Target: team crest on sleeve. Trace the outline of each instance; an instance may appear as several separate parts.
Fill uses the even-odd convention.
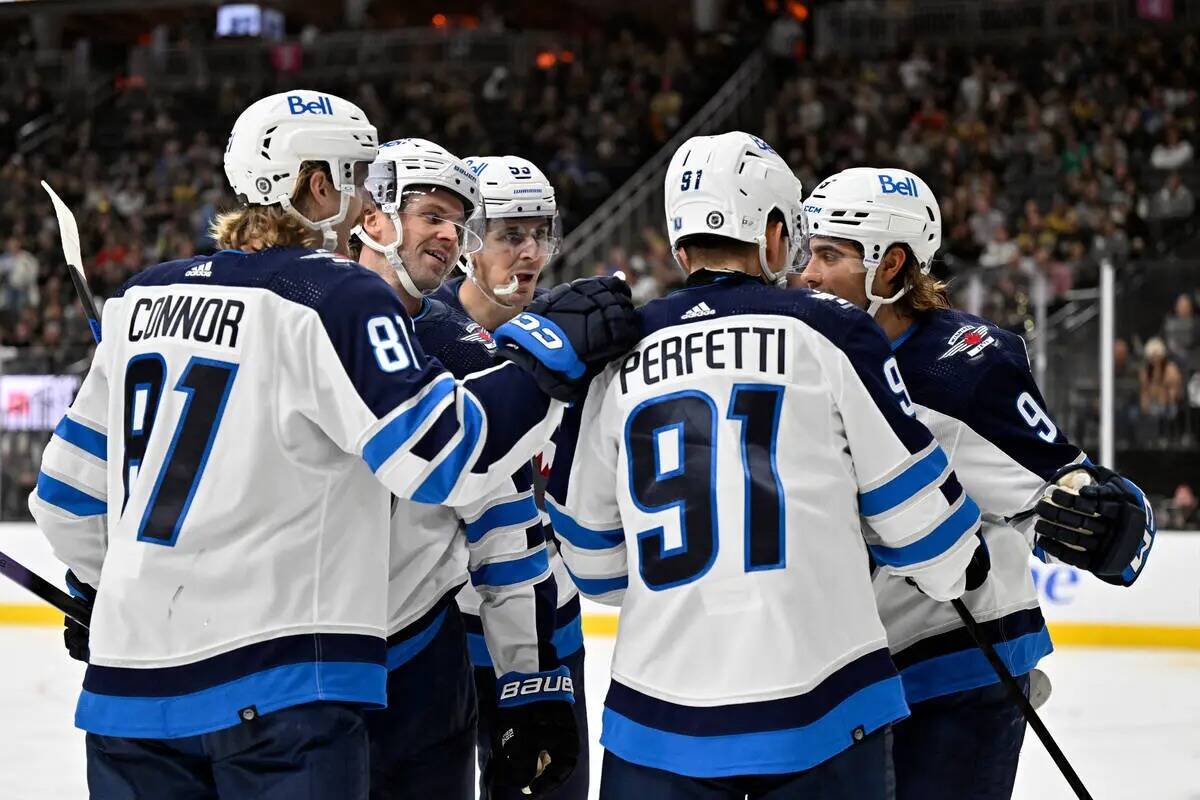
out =
[[[939,356],[939,361],[964,352],[971,358],[978,356],[984,349],[995,344],[995,340],[988,331],[986,325],[981,324],[977,325],[963,325],[948,339],[949,349]]]
[[[465,326],[466,334],[458,338],[460,341],[478,343],[485,347],[490,353],[494,353],[496,349],[496,345],[489,331],[474,321]]]

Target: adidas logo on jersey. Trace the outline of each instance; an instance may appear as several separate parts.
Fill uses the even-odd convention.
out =
[[[968,357],[972,358],[979,355],[985,348],[996,343],[985,325],[967,325],[961,327],[948,339],[949,349],[940,356],[938,360],[943,360],[965,351]]]
[[[191,268],[185,273],[184,277],[212,278],[212,261],[206,261]]]
[[[697,319],[717,314],[707,303],[702,301],[685,312],[680,318],[680,320]]]

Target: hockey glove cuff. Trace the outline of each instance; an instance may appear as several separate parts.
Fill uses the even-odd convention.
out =
[[[569,778],[577,763],[579,752],[578,730],[573,710],[574,692],[572,679],[566,666],[552,671],[531,674],[507,673],[497,681],[497,707],[493,738],[491,760],[487,766],[485,779],[492,787],[513,787],[527,795],[538,796],[560,786]]]

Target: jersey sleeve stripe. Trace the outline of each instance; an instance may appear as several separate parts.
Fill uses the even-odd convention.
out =
[[[540,515],[532,496],[528,496],[498,504],[486,509],[476,520],[466,523],[466,536],[469,544],[475,544],[493,531],[508,528],[529,526],[540,519]]]
[[[73,419],[68,416],[63,416],[53,433],[65,441],[101,460],[107,460],[107,438],[105,434]]]
[[[966,535],[980,525],[980,510],[973,500],[963,494],[960,505],[929,533],[916,541],[900,547],[890,547],[882,545],[871,545],[870,550],[876,561],[889,566],[898,567],[905,567],[935,559],[950,549]]]
[[[475,586],[507,586],[528,582],[549,572],[549,561],[545,547],[529,555],[509,561],[489,563],[470,571],[472,582]]]
[[[107,513],[107,506],[106,502],[52,477],[41,471],[38,476],[36,494],[43,502],[61,509],[77,517],[85,517],[101,515]]]
[[[413,499],[419,502],[438,504],[443,504],[463,473],[470,465],[472,456],[477,450],[484,422],[483,412],[476,400],[469,394],[463,392],[463,410],[462,437],[452,449],[430,473],[412,495]]]
[[[449,396],[453,395],[456,385],[452,376],[445,374],[431,385],[417,403],[393,418],[371,437],[363,448],[363,457],[373,472],[377,472],[389,458],[405,445],[434,413],[439,405]]]
[[[882,514],[909,500],[940,479],[948,465],[948,459],[944,451],[935,444],[932,449],[897,475],[879,487],[860,493],[860,514],[870,517]]]
[[[590,597],[597,597],[628,588],[628,575],[623,575],[611,578],[582,578],[571,572],[572,579],[581,593]]]
[[[624,532],[622,528],[606,529],[596,529],[587,527],[577,522],[564,512],[554,503],[547,498],[546,508],[551,518],[553,530],[573,546],[582,550],[600,550],[614,548],[624,543]]]

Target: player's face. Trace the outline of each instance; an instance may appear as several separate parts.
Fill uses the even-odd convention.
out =
[[[431,189],[408,197],[399,216],[403,229],[403,239],[399,253],[409,275],[420,290],[431,291],[439,287],[457,263],[466,222],[462,200],[450,192],[438,189]]]
[[[865,268],[862,257],[854,246],[847,242],[827,237],[817,236],[810,240],[811,256],[799,280],[801,286],[836,295],[864,309],[868,306],[864,283]]]
[[[539,277],[558,245],[553,235],[553,219],[546,217],[489,220],[482,250],[473,256],[476,280],[486,292],[502,305],[523,309],[532,301]],[[496,288],[510,285],[515,277],[517,290],[510,294],[496,294]]]

